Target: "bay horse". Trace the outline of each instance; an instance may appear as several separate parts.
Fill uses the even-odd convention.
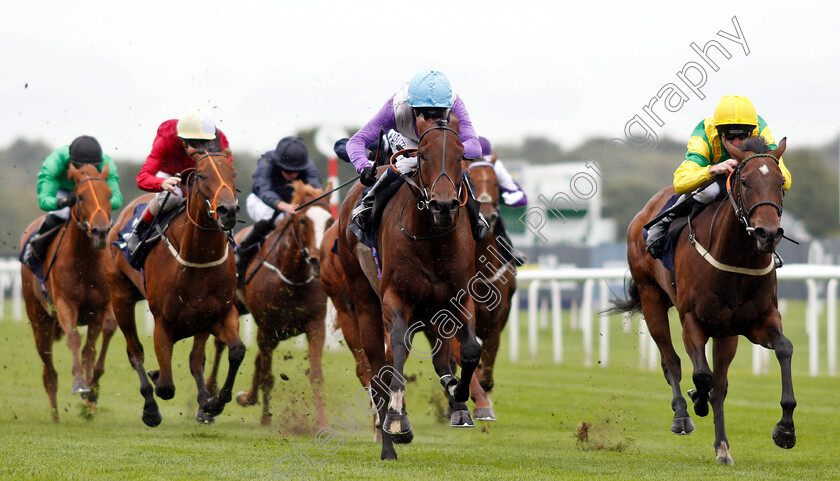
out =
[[[712,203],[695,217],[689,217],[689,225],[678,237],[675,256],[676,287],[672,286],[670,274],[662,264],[648,255],[642,232],[643,225],[654,218],[674,192],[672,186],[657,193],[635,217],[628,228],[628,260],[632,277],[629,287],[630,299],[616,301],[614,310],[628,312],[641,310],[651,335],[660,350],[664,375],[672,390],[674,416],[671,431],[677,434],[689,434],[695,429],[680,389],[681,372],[680,360],[672,345],[668,317],[669,307],[676,306],[682,324],[684,345],[693,365],[693,380],[696,390],[688,391],[696,415],[707,416],[711,404],[714,415],[716,462],[733,465],[725,430],[723,406],[728,386],[727,371],[736,351],[739,335],[768,349],[774,349],[781,368],[782,384],[782,417],[772,432],[773,442],[783,448],[792,448],[796,441],[792,414],[796,405],[791,378],[792,343],[783,335],[781,317],[777,307],[777,282],[773,254],[784,233],[780,225],[784,179],[778,163],[786,147],[784,138],[772,152],[761,137],[748,139],[741,150],[724,140],[724,148],[740,163],[727,180],[728,196]],[[713,339],[714,372],[709,368],[704,349],[709,338]]]
[[[384,209],[377,235],[378,257],[381,267],[380,279],[370,249],[360,243],[348,227],[351,210],[358,202],[363,189],[359,182],[352,187],[340,209],[339,221],[338,254],[348,282],[348,292],[359,322],[359,332],[374,380],[371,384],[373,400],[382,421],[382,459],[398,459],[393,444],[393,436],[403,439],[413,436],[403,402],[405,392],[404,363],[409,353],[411,335],[420,328],[426,331],[434,328],[433,335],[438,342],[434,343],[433,364],[449,397],[455,401],[450,423],[454,427],[470,427],[474,424],[465,403],[469,396],[469,384],[480,357],[481,347],[475,336],[473,299],[466,292],[470,279],[475,273],[475,246],[465,205],[468,186],[463,182],[461,161],[464,153],[458,132],[458,119],[450,115],[450,122],[423,119],[421,115],[416,122],[420,136],[418,149],[398,153],[394,155],[417,155],[418,166],[413,179],[409,176]],[[454,334],[459,339],[462,376],[460,380],[454,376],[450,339]],[[393,366],[386,365],[385,331],[390,332],[390,342],[393,352]]]
[[[248,393],[241,392],[235,397],[242,407],[257,404],[261,389],[263,396],[261,425],[271,425],[270,401],[275,378],[272,372],[272,355],[279,342],[304,333],[308,340],[309,378],[314,392],[317,428],[321,429],[327,426],[323,394],[322,355],[326,332],[326,296],[319,280],[319,246],[327,227],[335,222],[327,202],[315,202],[286,217],[267,237],[246,271],[245,285],[238,288],[237,296],[242,305],[241,314],[251,313],[257,326],[258,349],[252,386]],[[324,191],[298,180],[293,183],[292,204],[303,205],[321,196]],[[208,380],[208,389],[214,390],[219,357],[223,348],[218,341],[211,376]],[[237,233],[236,238],[239,242],[251,228],[247,228]],[[326,190],[331,190],[331,184],[327,184]]]
[[[153,194],[141,196],[124,209],[109,236],[110,255],[105,266],[117,322],[126,338],[129,361],[139,377],[142,395],[145,401],[142,417],[145,424],[152,427],[159,425],[163,419],[153,395],[166,400],[174,398],[175,389],[171,366],[173,344],[179,340],[194,336],[194,344],[190,356],[190,369],[197,385],[199,410],[196,419],[203,423],[212,422],[212,417],[219,415],[230,400],[235,377],[245,352],[245,347],[239,337],[239,321],[235,301],[236,279],[234,258],[227,234],[235,225],[237,210],[235,195],[235,170],[228,156],[222,153],[202,152],[190,149],[189,154],[196,161],[194,170],[186,172],[186,208],[175,217],[157,244],[150,251],[144,265],[145,277],[129,265],[122,252],[114,244],[120,230],[130,219],[136,204],[150,201]],[[210,333],[222,340],[229,348],[229,372],[220,394],[211,397],[206,389],[203,375],[206,341]],[[159,369],[146,373],[144,366],[144,350],[137,333],[134,305],[145,297],[148,301],[150,310],[155,318],[154,343]]]
[[[476,403],[473,414],[477,420],[496,421],[491,398],[494,382],[493,374],[495,361],[500,343],[501,333],[505,326],[511,309],[511,299],[516,290],[515,266],[510,262],[504,260],[500,250],[512,247],[503,246],[493,231],[499,216],[499,199],[501,195],[493,162],[473,161],[464,163],[464,167],[469,171],[476,198],[480,204],[481,214],[488,220],[491,230],[485,238],[477,242],[475,251],[476,277],[480,286],[470,293],[476,297],[475,326],[477,336],[483,341],[480,364],[476,374],[476,378],[471,384],[471,396]]]
[[[105,243],[110,224],[112,190],[107,185],[109,165],[103,165],[101,174],[94,165],[83,165],[77,168],[71,164],[67,176],[75,182],[73,194],[76,200],[69,219],[59,231],[47,251],[43,268],[46,289],[52,304],[45,297],[35,274],[27,267],[21,266],[23,296],[38,352],[43,362],[43,382],[49,398],[54,423],[59,421],[56,396],[57,390],[57,376],[52,357],[52,345],[65,333],[72,358],[72,372],[74,379],[71,390],[72,394],[81,394],[90,410],[95,412],[99,389],[99,380],[103,374],[105,358],[110,340],[116,330],[116,323],[111,306],[111,297],[106,283],[103,265]],[[30,235],[40,224],[43,215],[26,228],[21,239],[21,250]],[[80,359],[81,336],[77,330],[78,325],[87,326],[87,337]],[[96,342],[101,332],[103,336],[101,352],[96,360]]]

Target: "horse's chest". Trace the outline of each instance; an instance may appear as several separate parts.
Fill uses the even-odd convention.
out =
[[[703,327],[707,335],[711,337],[718,337],[743,334],[758,322],[762,314],[768,306],[760,306],[755,302],[751,301],[737,302],[737,303],[724,300],[697,305],[693,311],[695,318]]]

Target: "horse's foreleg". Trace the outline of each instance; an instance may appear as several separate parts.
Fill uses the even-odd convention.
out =
[[[257,336],[258,338],[258,351],[255,362],[255,368],[252,388],[249,397],[250,404],[257,404],[260,391],[262,391],[263,396],[261,423],[264,427],[271,424],[272,415],[270,404],[272,398],[275,381],[275,377],[272,372],[273,353],[280,341],[280,336],[272,329],[265,329],[259,327]]]
[[[787,449],[792,448],[796,442],[795,430],[793,418],[793,412],[796,406],[791,375],[791,361],[793,350],[793,346],[790,340],[783,335],[782,330],[781,317],[777,310],[773,310],[766,318],[762,326],[758,327],[748,336],[751,341],[766,348],[774,350],[781,369],[782,383],[782,390],[781,405],[783,412],[782,417],[775,427],[772,433],[772,438],[777,446]]]
[[[370,386],[373,403],[380,424],[378,428],[382,443],[381,460],[397,460],[397,454],[394,448],[392,435],[388,433],[381,421],[385,419],[388,408],[388,387],[391,380],[393,369],[386,363],[385,348],[385,336],[381,313],[379,307],[379,299],[370,294],[366,302],[355,302],[359,324],[359,333],[365,355],[371,367]],[[369,308],[371,312],[367,312],[364,308]]]
[[[405,388],[404,368],[409,349],[408,330],[407,320],[412,316],[413,306],[408,306],[397,296],[388,291],[383,298],[383,319],[384,325],[392,325],[390,333],[390,341],[393,357],[393,373],[388,387],[390,396],[390,400],[387,412],[383,422],[383,429],[393,436],[395,443],[410,443],[413,438],[413,432],[404,406]]]
[[[93,375],[90,381],[91,391],[87,398],[88,402],[95,404],[98,399],[99,385],[99,381],[104,372],[106,354],[111,340],[117,328],[117,323],[111,308],[109,308],[106,313],[103,323],[102,336],[102,343],[99,355],[93,369]]]
[[[196,417],[196,421],[203,424],[210,424],[215,422],[214,418],[205,414],[202,407],[207,400],[212,395],[208,392],[203,373],[206,355],[206,342],[210,333],[201,333],[194,336],[193,343],[189,358],[191,375],[193,375],[197,389],[197,397],[198,409]]]
[[[210,374],[207,379],[206,388],[211,395],[216,395],[218,391],[217,378],[220,361],[226,345],[217,338],[214,341],[214,346],[215,350],[212,364]]]
[[[102,330],[103,316],[98,316],[101,318],[94,321],[89,322],[85,342],[81,350],[81,361],[85,380],[90,387],[92,381],[93,375],[94,364],[96,360],[96,343]]]
[[[172,399],[175,393],[175,389],[172,371],[172,362],[173,342],[164,327],[164,323],[156,318],[154,334],[154,345],[159,367],[159,371],[150,371],[149,374],[155,384],[155,394],[162,399],[167,400]]]
[[[689,390],[688,393],[694,404],[695,414],[702,417],[708,415],[710,394],[713,387],[713,376],[706,357],[705,348],[709,338],[703,332],[693,314],[689,312],[684,315],[683,324],[683,337],[684,345],[693,365],[693,373],[692,377],[696,390]]]
[[[45,314],[34,314],[30,312],[29,316],[35,339],[36,347],[43,364],[43,382],[50,401],[53,422],[59,422],[57,406],[57,373],[55,369],[52,354],[52,349],[56,332],[54,320]],[[27,305],[28,312],[31,306]]]
[[[674,413],[671,429],[674,434],[683,435],[692,433],[695,427],[687,410],[687,403],[682,393],[680,386],[682,372],[680,359],[673,347],[669,323],[668,312],[669,306],[666,295],[656,287],[639,284],[639,290],[644,318],[651,337],[657,345],[661,358],[661,365],[666,381],[672,389],[672,399],[671,406]]]
[[[715,440],[714,447],[717,457],[717,462],[730,465],[734,464],[729,452],[729,445],[725,430],[724,403],[728,390],[728,370],[737,350],[738,336],[729,336],[731,337],[713,339],[713,364],[714,368],[713,377],[714,386],[711,395],[710,401],[713,409],[715,429]]]
[[[71,393],[76,394],[81,394],[90,392],[90,388],[85,379],[80,357],[81,337],[77,328],[78,308],[70,303],[59,297],[55,304],[58,321],[67,338],[67,344],[71,353],[72,361],[72,372],[74,379],[71,389]]]
[[[310,367],[310,371],[309,376],[314,395],[316,408],[316,424],[319,429],[327,427],[327,421],[325,413],[325,405],[323,395],[323,387],[324,383],[321,364],[325,337],[326,326],[322,317],[315,316],[307,322],[306,334],[308,339],[308,348]]]
[[[222,322],[214,325],[213,334],[227,345],[229,354],[228,358],[229,362],[229,369],[224,383],[218,395],[210,398],[204,406],[204,410],[207,415],[214,416],[220,415],[226,405],[231,399],[233,386],[237,372],[245,354],[245,347],[239,336],[239,320],[237,310],[232,307],[228,312]]]
[[[150,427],[158,426],[163,419],[154,397],[154,389],[147,376],[144,365],[144,350],[137,333],[134,308],[135,303],[127,299],[127,287],[117,288],[111,285],[112,293],[112,301],[116,320],[126,339],[126,349],[130,364],[138,375],[140,383],[140,392],[145,402],[142,417],[143,422]]]

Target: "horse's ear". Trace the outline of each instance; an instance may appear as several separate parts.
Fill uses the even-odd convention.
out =
[[[744,152],[733,145],[727,140],[725,138],[721,140],[723,140],[723,144],[728,153],[732,156],[733,160],[734,159],[740,162],[747,156]]]
[[[774,149],[771,153],[777,158],[781,158],[786,148],[786,137],[784,137],[778,144],[776,149]]]
[[[70,179],[76,179],[80,177],[81,173],[79,169],[71,162],[68,169],[67,173],[67,177]]]
[[[101,177],[106,179],[109,177],[110,171],[109,165],[107,163],[103,163],[102,169],[101,172]]]
[[[333,185],[332,180],[325,185],[323,192],[328,192],[332,190],[333,189]]]
[[[494,150],[492,153],[490,162],[495,165],[495,164],[498,159],[498,155],[496,151]]]
[[[449,113],[448,124],[449,122],[449,127],[456,131],[460,133],[459,122],[458,116],[455,113],[451,112]]]

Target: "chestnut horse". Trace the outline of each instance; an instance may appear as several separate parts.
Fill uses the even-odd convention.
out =
[[[381,280],[370,249],[359,242],[354,234],[347,229],[351,211],[362,193],[361,184],[355,184],[342,204],[339,217],[338,253],[348,281],[348,293],[359,322],[359,332],[374,380],[371,384],[374,403],[382,420],[382,459],[397,459],[392,437],[410,438],[413,434],[404,409],[405,379],[402,374],[410,348],[410,338],[415,331],[435,328],[433,364],[449,397],[455,400],[450,424],[455,427],[475,426],[465,403],[469,396],[469,383],[480,358],[481,348],[475,336],[473,298],[465,293],[470,279],[475,273],[475,244],[464,202],[468,193],[462,178],[463,147],[458,136],[458,120],[452,115],[451,122],[418,120],[419,144],[417,150],[403,151],[403,155],[418,155],[418,168],[413,178],[409,176],[384,209],[377,236],[378,254],[381,265]],[[450,338],[456,334],[461,344],[462,377],[459,381],[453,374]],[[386,365],[385,348],[385,331],[389,331],[394,360],[393,366]],[[387,384],[389,393],[382,388]]]
[[[676,306],[682,324],[684,345],[693,365],[693,380],[696,390],[689,391],[697,416],[707,416],[711,404],[714,413],[715,435],[714,449],[719,463],[733,464],[725,431],[723,406],[728,387],[727,372],[737,348],[738,336],[742,335],[754,343],[775,351],[781,368],[782,382],[782,418],[773,431],[772,439],[781,448],[792,448],[796,441],[792,414],[796,405],[791,378],[792,343],[783,335],[781,317],[777,307],[777,283],[773,254],[783,235],[780,225],[784,179],[778,164],[786,146],[785,139],[771,152],[762,138],[752,138],[745,143],[743,152],[724,140],[725,148],[740,164],[727,179],[728,197],[712,203],[695,217],[689,217],[689,226],[679,235],[675,256],[676,287],[672,286],[670,274],[662,264],[648,255],[642,233],[643,225],[656,216],[674,191],[672,186],[657,193],[635,217],[628,228],[628,260],[632,276],[628,300],[615,302],[616,310],[628,312],[641,310],[652,336],[660,350],[663,371],[673,393],[672,408],[675,412],[671,429],[675,434],[689,434],[695,429],[680,388],[681,373],[680,360],[673,347],[669,328],[668,311],[671,306]],[[704,349],[709,338],[713,339],[713,371],[709,368]]]
[[[83,396],[89,409],[95,410],[99,387],[99,380],[104,372],[104,361],[108,346],[116,327],[103,268],[104,247],[110,224],[112,190],[108,186],[109,167],[104,164],[101,173],[92,165],[84,165],[77,169],[71,163],[67,176],[76,182],[73,194],[76,200],[71,210],[71,217],[60,230],[47,251],[43,268],[46,288],[53,305],[49,305],[33,272],[27,267],[21,266],[23,293],[27,312],[34,335],[37,349],[43,363],[43,381],[50,401],[53,422],[59,421],[56,398],[57,376],[52,357],[52,345],[65,333],[73,361],[72,371],[74,379],[71,392]],[[21,239],[21,250],[33,230],[40,225],[43,216],[27,226]],[[87,325],[87,338],[80,357],[81,336],[77,330],[77,325]],[[103,342],[99,357],[96,361],[96,340],[103,331]]]
[[[232,396],[233,383],[246,349],[239,337],[239,322],[235,302],[236,279],[234,258],[227,233],[236,223],[235,170],[227,155],[219,153],[190,152],[197,165],[194,170],[189,172],[185,186],[186,208],[175,217],[159,242],[150,251],[145,261],[145,284],[140,272],[131,267],[121,251],[111,243],[106,271],[112,295],[114,311],[120,327],[126,338],[129,361],[138,374],[145,403],[142,418],[147,426],[157,426],[163,420],[153,394],[163,399],[173,399],[175,391],[171,367],[173,343],[194,335],[194,344],[190,356],[190,369],[196,381],[199,407],[196,419],[200,422],[213,422],[212,417],[220,414]],[[229,369],[226,381],[218,396],[211,397],[205,387],[203,372],[205,355],[205,343],[210,333],[220,339],[229,347]],[[145,296],[155,320],[154,341],[160,371],[145,372],[143,347],[138,338],[134,305]],[[110,242],[116,241],[119,230],[130,220],[136,204],[149,201],[152,195],[144,195],[129,204],[121,214],[109,237]]]
[[[272,373],[272,355],[280,341],[305,333],[308,341],[309,375],[315,398],[316,424],[319,429],[327,426],[323,393],[323,381],[321,361],[325,337],[326,296],[319,280],[319,257],[318,246],[324,236],[324,230],[334,222],[328,203],[316,202],[303,208],[293,215],[289,215],[267,237],[246,271],[246,284],[238,288],[237,295],[243,305],[242,314],[250,312],[256,322],[258,349],[252,386],[247,393],[242,392],[237,395],[237,401],[242,407],[257,404],[260,389],[263,395],[261,423],[268,426],[271,422],[270,398],[275,379]],[[303,205],[322,195],[324,191],[295,180],[292,204]],[[216,354],[208,387],[212,391],[215,387],[215,376],[222,347],[217,341]],[[240,231],[236,236],[237,241],[241,240],[251,228]],[[331,191],[331,183],[325,189]]]

